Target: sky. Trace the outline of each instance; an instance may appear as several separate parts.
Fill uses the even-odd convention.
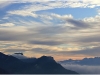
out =
[[[55,60],[75,59],[81,59],[85,57],[91,57],[100,56],[100,10],[100,1],[98,0],[0,0],[0,52],[2,52],[8,54],[12,54],[16,52],[23,52],[25,56],[30,57],[39,57],[43,55],[52,56],[53,56]]]

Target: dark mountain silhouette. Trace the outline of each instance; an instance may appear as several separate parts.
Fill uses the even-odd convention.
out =
[[[2,53],[0,53],[0,68],[2,68],[1,72],[2,71],[3,73],[3,68],[5,70],[4,73],[5,74],[9,72],[11,74],[79,74],[73,71],[69,70],[68,70],[62,67],[60,64],[56,63],[56,61],[52,58],[54,57],[43,56],[39,58],[35,59],[35,61],[32,61],[32,59],[26,59],[31,61],[33,62],[28,62],[24,60],[24,61],[20,59],[18,59],[12,56],[6,55]],[[8,72],[5,72],[6,71]]]
[[[5,71],[5,70],[0,68],[0,74],[9,74],[9,72]]]
[[[81,60],[76,60],[68,59],[70,60],[59,61],[59,63],[68,64],[73,64],[86,65],[95,65],[93,66],[98,65],[100,65],[100,57],[96,57],[92,58],[85,58]]]
[[[38,59],[36,58],[27,58],[25,59],[19,59],[22,61],[28,63],[33,63]]]

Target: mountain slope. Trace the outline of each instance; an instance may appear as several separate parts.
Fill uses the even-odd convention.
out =
[[[9,72],[5,71],[5,70],[0,68],[0,74],[9,74]]]
[[[76,72],[68,70],[62,67],[60,64],[56,63],[56,61],[52,58],[54,57],[51,57],[43,56],[37,59],[35,60],[37,61],[31,62],[24,62],[12,56],[9,56],[2,53],[0,53],[0,62],[1,60],[0,64],[0,68],[4,69],[10,73],[11,74],[78,74]]]

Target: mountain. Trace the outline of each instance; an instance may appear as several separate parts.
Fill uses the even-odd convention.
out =
[[[94,66],[99,65],[100,65],[100,57],[96,57],[92,58],[85,58],[81,60],[74,60],[70,59],[68,60],[60,61],[57,63],[66,64],[73,64],[86,65],[93,65],[91,66],[96,65]]]
[[[5,70],[0,68],[0,74],[9,74],[9,72],[5,71]]]
[[[49,56],[43,56],[39,58],[38,58],[35,65],[37,69],[41,71],[40,73],[43,74],[76,74],[76,72],[68,70],[62,67],[60,64],[56,63],[56,61],[52,58],[54,57],[49,57],[51,56],[47,57]]]
[[[0,68],[1,68],[9,72],[10,73],[14,73],[18,71],[19,71],[20,67],[20,66],[24,66],[24,63],[18,59],[12,56],[8,55],[6,55],[0,52]]]
[[[25,59],[19,59],[22,61],[28,63],[33,63],[38,59],[36,58],[27,58]]]
[[[43,56],[39,58],[35,59],[35,61],[32,61],[32,59],[29,59],[33,62],[27,62],[20,59],[18,59],[15,57],[3,54],[4,53],[0,53],[0,68],[4,69],[2,70],[8,71],[3,73],[7,74],[5,73],[9,72],[11,74],[79,74],[73,71],[69,70],[68,70],[64,68],[53,59],[53,57],[47,56]],[[28,58],[27,60],[29,60]]]

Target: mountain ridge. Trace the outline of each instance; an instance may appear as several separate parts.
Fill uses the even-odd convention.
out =
[[[68,60],[58,61],[58,63],[65,64],[72,64],[85,65],[96,65],[94,66],[99,65],[100,65],[100,57],[96,57],[92,58],[84,58],[81,60],[74,60],[70,59]]]
[[[0,62],[1,60],[0,64],[0,68],[1,68],[10,73],[11,74],[77,74],[79,73],[69,70],[68,70],[64,68],[58,63],[52,58],[54,57],[46,56],[42,56],[39,58],[35,60],[37,61],[32,62],[28,62],[28,63],[16,58],[12,56],[6,55],[2,53],[0,53]]]

